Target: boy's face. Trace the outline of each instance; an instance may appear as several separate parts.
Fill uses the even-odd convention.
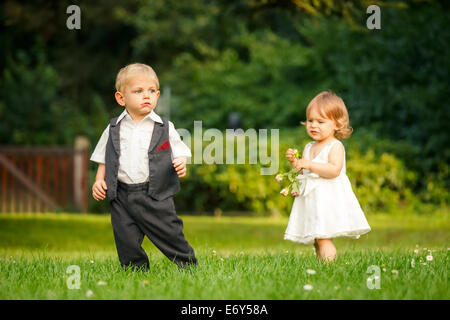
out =
[[[134,120],[136,119],[140,120],[151,112],[156,106],[160,93],[154,80],[146,75],[136,75],[129,78],[122,92],[116,92],[115,97],[117,102],[121,105],[125,107]]]

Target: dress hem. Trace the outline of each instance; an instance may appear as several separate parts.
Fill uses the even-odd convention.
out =
[[[371,231],[370,227],[369,229],[364,229],[348,231],[339,232],[330,234],[319,234],[304,236],[299,236],[291,234],[285,233],[284,238],[284,240],[289,240],[295,242],[306,244],[310,244],[314,243],[314,239],[325,239],[339,237],[348,237],[356,239],[359,239],[361,235],[365,234]]]

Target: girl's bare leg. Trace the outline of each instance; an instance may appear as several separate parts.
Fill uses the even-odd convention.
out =
[[[336,249],[332,241],[332,239],[317,239],[316,238],[315,243],[317,242],[319,249],[318,259],[324,262],[329,262],[333,261],[336,257]],[[317,251],[317,246],[316,249]]]

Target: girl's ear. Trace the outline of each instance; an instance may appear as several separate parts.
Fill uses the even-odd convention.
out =
[[[125,106],[125,103],[123,94],[121,92],[117,91],[115,94],[115,98],[118,104],[122,106]]]

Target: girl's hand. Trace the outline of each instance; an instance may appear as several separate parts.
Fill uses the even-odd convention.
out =
[[[176,157],[172,162],[175,169],[177,173],[179,178],[184,177],[186,174],[186,157]]]
[[[289,148],[286,153],[286,157],[288,161],[292,163],[295,162],[296,158],[294,154],[299,151],[295,150],[297,149],[293,149]]]
[[[101,179],[95,182],[92,188],[93,193],[92,194],[94,199],[98,201],[101,200],[105,199],[106,195],[107,186],[105,180]]]
[[[299,171],[304,168],[310,170],[308,169],[309,165],[309,160],[308,160],[301,158],[302,159],[297,159],[294,163],[294,168],[298,171]]]

